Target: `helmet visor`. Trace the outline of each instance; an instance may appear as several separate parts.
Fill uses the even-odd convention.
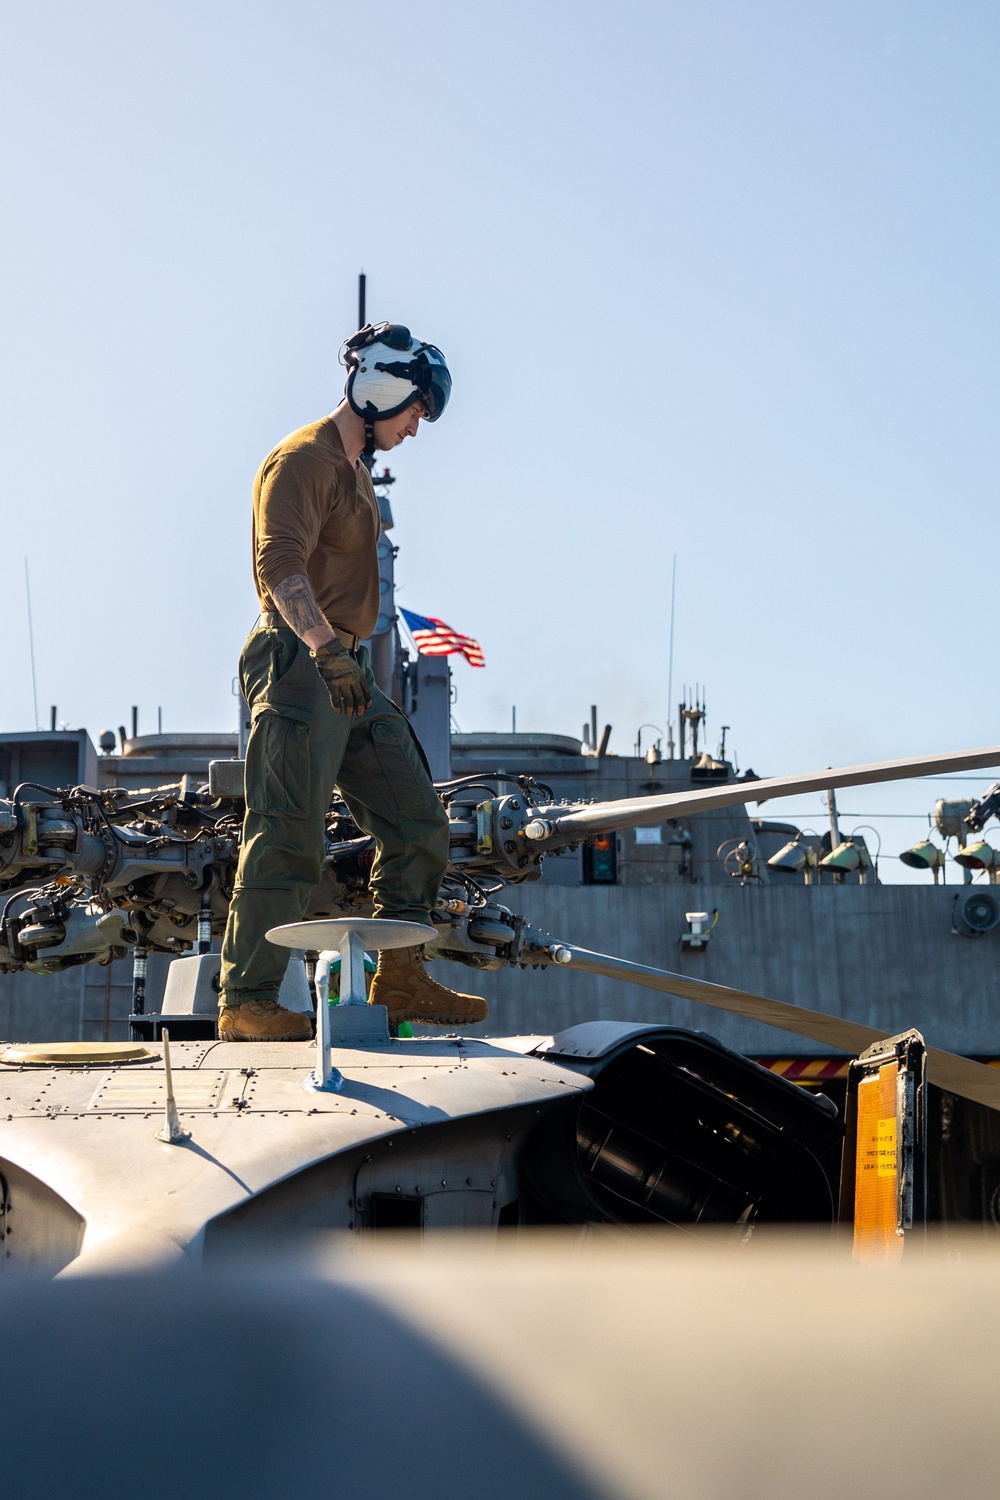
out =
[[[447,405],[451,393],[452,383],[450,374],[446,365],[433,363],[424,357],[415,362],[412,377],[426,408],[426,420],[433,422],[439,418]]]

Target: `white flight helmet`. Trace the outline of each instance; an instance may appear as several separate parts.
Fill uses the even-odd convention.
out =
[[[370,459],[374,454],[374,422],[397,416],[419,400],[425,405],[427,421],[437,421],[447,404],[451,390],[451,376],[440,349],[414,338],[405,326],[383,323],[377,326],[367,325],[346,341],[342,348],[342,360],[349,371],[345,394],[352,410],[365,421],[365,456]]]

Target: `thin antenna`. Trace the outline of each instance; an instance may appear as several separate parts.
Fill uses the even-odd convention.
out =
[[[676,579],[677,555],[673,554],[672,573],[670,619],[668,669],[668,692],[667,696],[668,712],[671,716],[668,720],[668,746],[671,760],[673,757],[674,743],[672,721],[673,690],[672,686],[674,650]]]
[[[169,1029],[163,1028],[161,1032],[165,1078],[165,1101],[164,1122],[162,1128],[156,1132],[156,1138],[169,1144],[178,1144],[190,1137],[190,1133],[182,1129],[178,1115],[174,1093],[171,1066]]]
[[[829,813],[831,833],[831,851],[839,845],[841,841],[839,822],[834,789],[831,788],[827,793],[825,799]]]
[[[26,593],[30,660],[33,700],[34,719],[36,731],[40,729],[38,706],[36,670],[33,634],[33,630],[28,557],[24,556],[24,565]]]
[[[358,328],[360,329],[364,327],[366,323],[366,277],[363,271],[359,274],[358,281]]]

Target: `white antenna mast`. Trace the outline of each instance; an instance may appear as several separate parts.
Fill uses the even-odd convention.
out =
[[[675,746],[673,730],[673,669],[674,647],[676,579],[677,561],[677,555],[674,553],[672,561],[672,573],[670,615],[668,666],[668,688],[667,701],[668,711],[667,730],[668,758],[673,760]]]
[[[156,1132],[157,1138],[169,1144],[177,1144],[189,1138],[190,1133],[182,1129],[177,1111],[172,1080],[169,1031],[164,1027],[161,1032],[165,1075],[166,1093],[164,1123],[162,1129]]]
[[[28,626],[30,663],[31,673],[35,730],[40,730],[37,696],[37,685],[35,657],[33,635],[33,630],[28,557],[24,556],[24,563]]]

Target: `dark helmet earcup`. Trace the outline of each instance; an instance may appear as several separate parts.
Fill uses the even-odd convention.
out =
[[[383,324],[378,331],[378,340],[392,349],[399,350],[409,350],[414,342],[410,330],[403,325]]]
[[[347,356],[344,362],[350,365],[357,362],[357,352],[366,348],[375,343],[380,343],[394,350],[409,350],[414,343],[410,330],[403,325],[396,325],[383,322],[378,325],[367,324],[344,341],[342,348],[342,356]],[[356,356],[353,361],[348,357],[352,355]]]

